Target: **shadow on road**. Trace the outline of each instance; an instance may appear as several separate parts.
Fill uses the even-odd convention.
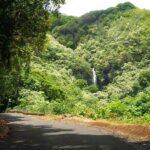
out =
[[[5,118],[9,121],[11,126],[13,126],[14,129],[10,136],[6,139],[2,141],[0,141],[0,150],[58,150],[78,150],[82,149],[87,150],[137,150],[131,146],[132,145],[126,143],[121,140],[110,135],[91,135],[74,132],[74,129],[56,128],[54,124],[49,123],[41,122],[37,120],[32,120],[32,118],[16,116],[8,114],[2,114],[4,115],[0,115],[1,118]]]

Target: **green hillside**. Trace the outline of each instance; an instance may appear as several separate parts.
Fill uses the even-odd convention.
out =
[[[142,91],[149,86],[149,76],[148,78],[149,70],[149,66],[150,50],[149,45],[150,35],[149,37],[150,30],[149,26],[150,16],[150,10],[142,10],[137,8],[129,3],[120,4],[114,8],[110,8],[104,11],[97,11],[86,14],[81,17],[76,19],[79,23],[73,25],[78,25],[78,30],[83,29],[83,34],[79,30],[80,35],[80,39],[77,45],[77,47],[74,51],[76,55],[85,60],[90,66],[95,68],[97,73],[98,81],[98,86],[101,91],[106,91],[109,96],[123,98],[129,95],[133,96],[137,95],[141,91]],[[68,34],[72,34],[65,31],[63,35],[63,30],[70,31],[70,27],[74,29],[74,26],[70,26],[66,23],[60,26],[56,26],[52,31],[55,36],[59,35],[58,40],[60,40],[59,37],[65,37],[62,39],[68,39]],[[91,77],[87,78],[83,75],[89,72],[83,72],[81,77],[89,82],[91,81]],[[80,72],[79,70],[73,74],[77,77]],[[86,30],[84,30],[83,26],[87,26]],[[67,43],[60,42],[67,46]],[[81,21],[85,20],[81,25]],[[77,34],[77,31],[72,33]],[[67,42],[70,40],[64,40]],[[147,81],[141,81],[145,79]],[[143,82],[147,82],[144,85]]]
[[[120,12],[124,12],[136,8],[134,5],[128,2],[125,3],[121,4],[120,4],[115,7],[108,8],[107,10],[100,10],[90,12],[80,17],[66,16],[62,15],[57,18],[56,17],[52,17],[53,22],[50,28],[51,32],[56,39],[62,44],[73,49],[75,49],[82,40],[89,35],[93,34],[90,29],[91,25],[96,25],[101,22],[103,22],[103,19],[108,16],[112,14],[115,14],[117,18],[117,14]]]
[[[22,69],[17,100],[13,101],[11,106],[15,106],[14,109],[25,110],[35,112],[43,112],[47,114],[69,114],[77,116],[84,116],[89,118],[98,119],[100,118],[122,120],[129,122],[142,123],[150,123],[150,10],[144,10],[137,8],[132,3],[124,3],[106,10],[90,12],[80,17],[67,16],[61,15],[57,17],[50,15],[51,22],[47,36],[45,47],[43,49],[40,53],[34,53],[31,58],[30,70],[27,75],[26,70]],[[95,68],[97,79],[97,84],[92,84],[93,76],[92,69]]]

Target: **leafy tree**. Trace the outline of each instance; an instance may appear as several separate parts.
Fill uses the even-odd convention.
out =
[[[18,94],[16,89],[14,94],[14,90],[19,86],[19,73],[23,67],[28,70],[31,56],[33,51],[37,50],[40,51],[43,46],[48,28],[49,28],[49,13],[55,11],[59,8],[60,4],[64,2],[64,0],[39,0],[41,1],[33,0],[25,0],[27,1],[21,0],[1,0],[0,3],[0,83],[1,87],[0,88],[0,93],[4,93],[0,95],[0,100],[8,99],[8,98]],[[12,87],[9,86],[12,85]]]
[[[0,3],[0,21],[1,19],[0,28],[0,42],[1,40],[0,46],[1,52],[0,57],[2,62],[4,66],[9,67],[14,66],[14,62],[13,58],[27,57],[27,60],[30,54],[29,50],[25,49],[21,49],[26,46],[37,47],[39,48],[43,42],[44,39],[49,26],[48,27],[49,21],[49,11],[53,11],[57,9],[59,6],[58,4],[63,2],[63,0],[50,0],[52,1],[46,0],[37,1],[35,0],[25,0],[27,1],[21,0],[17,1],[9,0],[8,1],[2,0]]]

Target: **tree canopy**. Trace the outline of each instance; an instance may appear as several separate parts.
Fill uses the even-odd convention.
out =
[[[41,1],[33,0],[25,0],[27,1],[21,0],[2,0],[0,3],[0,38],[1,43],[0,44],[0,51],[1,49],[0,58],[1,62],[5,67],[9,67],[14,65],[14,62],[17,57],[24,57],[28,54],[27,49],[24,52],[22,48],[26,46],[39,47],[43,44],[43,41],[45,38],[46,33],[48,29],[49,21],[49,13],[58,9],[60,3],[63,3],[63,0],[39,0]]]
[[[14,91],[18,85],[20,71],[23,66],[26,66],[26,70],[30,62],[30,57],[31,59],[32,52],[41,50],[46,36],[47,31],[49,27],[50,20],[49,18],[49,14],[58,10],[60,4],[64,3],[64,0],[9,0],[1,0],[0,3],[0,100],[7,99],[9,98],[8,95],[11,95],[9,91],[12,91],[13,95],[16,95]],[[9,86],[12,85],[12,87]]]

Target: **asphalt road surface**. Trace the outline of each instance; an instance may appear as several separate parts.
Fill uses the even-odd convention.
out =
[[[113,136],[109,133],[105,131],[92,127],[88,127],[88,126],[75,123],[64,123],[56,121],[44,121],[31,116],[21,115],[23,114],[17,114],[8,113],[4,114],[0,114],[0,118],[4,118],[9,121],[10,126],[12,126],[12,132],[7,138],[0,141],[0,150],[150,150],[149,147],[144,147],[144,145],[139,145],[132,143],[128,143],[124,141],[125,140]]]

